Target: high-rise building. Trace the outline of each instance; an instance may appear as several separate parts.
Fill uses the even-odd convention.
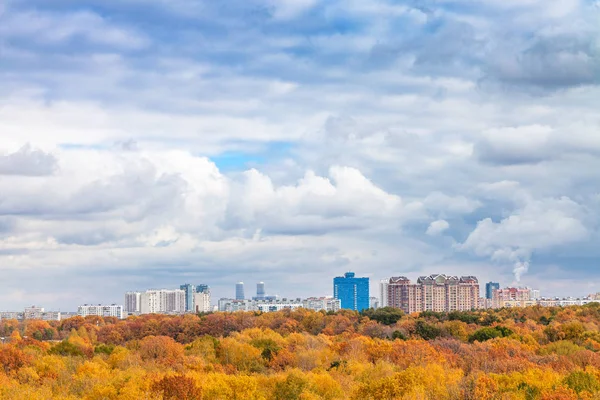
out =
[[[357,278],[353,272],[348,272],[342,277],[335,277],[333,281],[333,286],[334,298],[341,300],[341,309],[349,309],[359,311],[369,308],[370,299],[369,292],[369,277],[363,277]]]
[[[244,288],[244,283],[242,282],[238,282],[236,285],[236,300],[243,300],[245,299]]]
[[[473,276],[464,276],[459,278],[455,276],[448,276],[441,274],[419,277],[415,285],[409,279],[403,276],[390,278],[387,285],[387,306],[399,308],[408,313],[427,311],[443,312],[456,311],[464,311],[479,308],[479,284],[477,278]]]
[[[196,293],[209,293],[210,291],[210,287],[206,284],[201,284],[196,286]]]
[[[388,284],[389,280],[385,279],[386,280],[380,280],[380,284],[379,291],[380,289],[379,307],[386,307],[388,306],[387,301]]]
[[[373,309],[377,309],[380,308],[379,304],[379,299],[376,297],[370,297],[370,299],[369,308]]]
[[[149,290],[141,294],[141,302],[140,313],[143,314],[157,313],[176,314],[181,314],[185,312],[186,308],[186,304],[185,291],[180,289],[171,290],[163,289],[158,290]]]
[[[193,310],[197,313],[203,313],[211,311],[211,295],[209,291],[202,292],[198,292],[194,294],[194,298],[195,310]]]
[[[490,282],[486,283],[486,299],[492,299],[493,297],[493,291],[496,290],[500,289],[500,284],[497,282]]]
[[[130,291],[125,293],[125,301],[124,310],[126,314],[139,314],[141,311],[141,292]]]
[[[193,312],[194,310],[194,295],[196,292],[196,286],[195,286],[191,284],[184,284],[180,286],[181,287],[179,288],[185,292],[185,311],[189,312]]]
[[[264,300],[265,298],[265,286],[264,282],[259,282],[258,284],[257,282],[256,300]]]
[[[110,305],[88,305],[78,306],[78,315],[84,317],[89,316],[112,317],[123,319],[123,306],[114,304]]]

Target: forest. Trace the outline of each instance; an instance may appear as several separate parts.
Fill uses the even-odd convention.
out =
[[[77,317],[60,321],[0,320],[0,336],[6,338],[0,346],[0,399],[132,399],[272,400],[357,399],[600,399],[600,303],[584,306],[557,308],[534,307],[464,312],[404,314],[397,309],[385,308],[360,313],[344,310],[334,313],[300,310],[269,313],[216,313],[178,316],[144,315],[121,320],[97,317]]]

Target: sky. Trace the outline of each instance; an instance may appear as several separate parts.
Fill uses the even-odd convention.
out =
[[[403,274],[411,279],[435,273],[477,276],[480,281],[536,287],[546,296],[583,296],[600,290],[600,0],[228,0],[2,0],[0,10],[0,310],[16,310],[32,304],[70,312],[85,303],[122,303],[124,291],[179,287],[180,283],[209,284],[215,299],[234,296],[236,281],[245,281],[247,295],[253,294],[257,281],[265,281],[267,293],[290,297],[332,295],[332,278],[348,271],[371,278],[371,295],[378,296],[378,280]]]

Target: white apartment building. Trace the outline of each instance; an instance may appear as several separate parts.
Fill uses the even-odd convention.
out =
[[[197,292],[193,294],[195,311],[196,313],[207,312],[212,311],[211,304],[211,297],[210,292],[201,292],[199,293]]]
[[[388,305],[388,291],[389,279],[382,279],[384,280],[380,280],[380,290],[379,307],[387,307]]]
[[[185,295],[185,291],[180,289],[166,290],[168,289],[161,289],[159,290],[148,290],[145,292],[141,293],[140,300],[140,313],[143,314],[159,313],[168,314],[181,314],[185,313],[186,306]]]
[[[303,302],[299,299],[294,300],[282,299],[283,300],[267,301],[254,301],[254,311],[267,312],[271,312],[280,311],[285,309],[289,309],[291,310],[299,308],[303,308]]]
[[[241,300],[225,298],[221,298],[218,302],[218,311],[225,312],[248,311],[254,311],[253,305],[256,301],[248,300]]]
[[[129,291],[131,292],[126,292],[125,297],[124,310],[126,314],[141,314],[141,292]]]
[[[335,312],[341,309],[341,300],[330,297],[312,297],[306,299],[302,301],[303,308],[305,308],[317,311],[331,311]]]
[[[111,317],[115,317],[120,319],[124,319],[123,306],[121,305],[88,305],[87,304],[78,307],[78,315],[83,317],[90,316]]]

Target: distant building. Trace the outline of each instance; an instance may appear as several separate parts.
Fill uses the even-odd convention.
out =
[[[180,286],[180,289],[184,291],[185,293],[185,311],[189,312],[193,312],[195,308],[194,307],[194,299],[196,291],[196,286],[195,286],[191,284],[184,284]]]
[[[490,282],[486,283],[486,299],[492,299],[493,297],[493,290],[497,290],[500,289],[500,284],[497,282]]]
[[[140,313],[143,314],[157,313],[170,314],[183,314],[186,309],[186,302],[185,291],[180,289],[169,290],[167,289],[162,289],[158,290],[148,290],[145,292],[141,293],[141,302]]]
[[[492,297],[492,308],[515,307],[521,306],[523,307],[529,305],[531,300],[531,290],[528,288],[510,287],[502,289],[497,289],[493,290]]]
[[[204,292],[194,293],[194,303],[195,307],[194,311],[197,313],[204,313],[212,311],[211,304],[211,295],[209,291]]]
[[[388,284],[389,280],[387,279],[383,279],[385,280],[380,280],[380,285],[379,289],[380,291],[379,306],[382,307],[387,307],[388,305],[387,301],[388,299]]]
[[[265,292],[265,286],[264,282],[259,282],[258,284],[257,282],[256,300],[264,300],[265,298],[266,293]]]
[[[123,306],[121,305],[114,305],[116,304],[108,305],[88,305],[78,306],[78,315],[83,317],[90,316],[111,317],[115,317],[120,319],[124,319]]]
[[[124,313],[128,314],[141,314],[141,292],[130,291],[125,293]]]
[[[349,309],[357,311],[361,311],[369,308],[369,277],[364,277],[356,278],[354,272],[348,272],[342,277],[336,277],[333,281],[333,287],[334,297],[340,300],[342,309]]]
[[[330,311],[335,312],[341,310],[341,300],[331,297],[312,297],[306,299],[302,301],[303,307],[304,308],[316,311]]]
[[[292,309],[304,308],[316,311],[338,311],[341,306],[340,300],[330,297],[319,297],[321,298],[312,297],[304,300],[298,299],[286,299],[288,298],[269,300],[242,300],[222,298],[218,300],[218,310],[224,312],[250,311],[271,312],[287,309],[294,310]]]
[[[530,289],[530,293],[531,299],[532,299],[536,300],[541,298],[540,291],[541,290],[535,289]]]
[[[210,287],[206,284],[201,284],[196,286],[196,293],[205,293],[210,292]]]
[[[234,299],[222,298],[218,302],[218,310],[222,312],[250,311],[253,311],[253,300],[238,299]]]
[[[47,311],[42,307],[31,306],[33,307],[25,307],[23,314],[23,319],[35,320],[56,321],[61,321],[61,312],[57,311]]]
[[[45,311],[43,307],[31,306],[33,307],[27,307],[21,312],[0,312],[0,320],[10,320],[12,319],[20,321],[29,320],[60,321],[64,314],[59,311]]]
[[[376,297],[370,297],[370,308],[375,309],[379,308],[379,299]]]
[[[243,300],[245,299],[244,288],[244,283],[242,282],[238,282],[236,285],[236,300]]]
[[[390,278],[387,285],[387,306],[399,308],[408,313],[427,311],[443,312],[456,311],[465,311],[479,308],[479,284],[477,278],[473,276],[467,276],[459,277],[440,274],[419,277],[415,285],[409,279],[403,276]]]
[[[268,312],[273,312],[280,311],[286,309],[293,310],[299,308],[303,308],[303,302],[299,299],[294,299],[296,300],[288,299],[284,299],[272,301],[263,301],[259,300],[257,301],[253,301],[253,311]]]

